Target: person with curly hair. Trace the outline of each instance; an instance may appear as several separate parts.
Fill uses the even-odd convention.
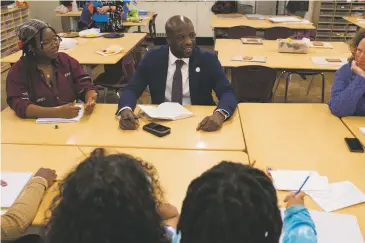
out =
[[[178,216],[177,208],[165,202],[163,192],[160,186],[156,170],[152,165],[128,155],[124,154],[106,154],[105,150],[100,148],[93,151],[89,157],[75,168],[59,185],[59,194],[53,201],[51,208],[52,214],[46,225],[46,234],[47,242],[54,243],[112,243],[116,242],[131,243],[169,243],[166,227],[166,223],[175,228]]]
[[[338,117],[351,116],[365,116],[365,30],[360,30],[353,39],[350,45],[350,49],[352,54],[348,63],[344,65],[335,73],[334,82],[332,87],[331,96],[329,103],[329,107],[332,113]]]
[[[191,182],[184,200],[176,234],[173,237],[173,243],[235,243],[239,242],[252,243],[278,243],[282,232],[283,224],[279,208],[275,189],[269,177],[263,172],[250,166],[237,163],[224,161],[213,167]],[[290,194],[285,200],[288,204],[284,219],[283,243],[316,243],[316,233],[314,224],[307,210],[303,205],[304,193],[296,195]]]

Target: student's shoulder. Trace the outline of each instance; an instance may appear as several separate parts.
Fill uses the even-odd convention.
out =
[[[338,74],[347,75],[351,74],[351,62],[349,62],[345,64],[339,68],[336,72]]]
[[[67,62],[71,60],[72,61],[78,61],[66,53],[62,52],[59,52],[57,56],[57,60],[60,62],[65,63],[63,62]]]
[[[144,57],[145,58],[149,59],[150,58],[158,58],[163,56],[168,55],[168,50],[169,50],[167,45],[165,45],[155,48],[152,49],[147,52]]]
[[[21,56],[19,60],[12,65],[8,73],[8,77],[10,77],[16,75],[20,75],[26,72],[27,69],[26,69],[28,65],[26,63],[26,56]]]
[[[208,65],[216,62],[217,58],[216,54],[215,53],[211,51],[207,51],[202,49],[198,47],[196,47],[196,52],[199,56],[200,62],[203,63],[208,64]]]

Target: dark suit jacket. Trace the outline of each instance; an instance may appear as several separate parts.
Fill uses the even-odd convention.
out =
[[[236,109],[237,101],[229,82],[218,59],[214,54],[200,50],[197,46],[189,60],[189,82],[190,96],[192,105],[215,105],[212,96],[213,89],[219,100],[218,109],[225,109],[231,116]],[[153,104],[159,104],[165,102],[165,94],[167,74],[168,69],[169,49],[167,45],[148,51],[139,64],[134,75],[131,79],[130,83],[123,92],[119,102],[118,110],[126,106],[130,107],[134,110],[136,102],[147,86],[149,86],[149,88]]]

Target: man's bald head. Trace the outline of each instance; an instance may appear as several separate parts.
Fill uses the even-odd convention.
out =
[[[167,20],[166,25],[165,23],[165,28],[166,34],[171,33],[171,31],[176,31],[176,30],[181,28],[185,25],[189,25],[193,26],[192,21],[188,18],[184,16],[180,15],[176,15]]]
[[[195,45],[195,33],[193,24],[189,18],[179,15],[177,15],[170,18],[166,23],[165,27],[167,39],[168,45],[169,43],[170,50],[176,57],[181,58],[187,58],[191,56]]]

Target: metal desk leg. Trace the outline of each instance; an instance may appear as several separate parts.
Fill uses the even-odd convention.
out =
[[[138,26],[138,32],[141,32],[141,26]]]
[[[90,65],[83,65],[84,69],[89,75],[91,79],[92,84],[93,84],[92,71],[92,66]]]

